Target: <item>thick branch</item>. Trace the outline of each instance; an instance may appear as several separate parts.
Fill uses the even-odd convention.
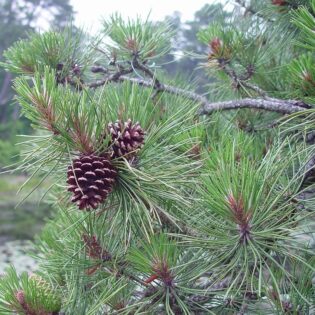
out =
[[[109,71],[108,69],[102,66],[98,66],[96,65],[92,67],[91,70],[93,73],[108,73]]]
[[[200,103],[203,107],[198,111],[199,115],[206,115],[218,110],[225,110],[243,108],[249,108],[264,109],[264,110],[277,112],[283,114],[290,114],[301,111],[305,110],[305,107],[298,104],[298,102],[289,100],[271,99],[266,100],[264,99],[252,99],[248,98],[239,100],[227,101],[223,102],[211,103],[203,96],[196,93],[179,88],[168,85],[163,84],[160,86],[160,90],[171,94],[179,95],[183,96]],[[121,81],[128,81],[147,87],[153,87],[153,82],[151,81],[142,80],[137,78],[131,78],[127,76],[122,76],[118,79]]]
[[[201,104],[201,108],[198,113],[200,115],[206,115],[218,110],[227,110],[243,108],[253,108],[276,112],[283,114],[290,114],[305,110],[305,108],[310,108],[310,106],[302,102],[291,100],[284,100],[271,98],[267,97],[266,99],[260,98],[255,99],[247,98],[239,100],[226,101],[213,103],[209,102],[206,97],[203,96],[194,92],[161,83],[159,87],[156,87],[154,80],[145,80],[124,75],[124,73],[117,73],[105,77],[104,79],[86,85],[91,88],[96,88],[104,85],[110,82],[119,82],[128,81],[138,85],[155,89],[159,89],[159,91],[181,96],[188,98]]]
[[[208,103],[203,106],[199,111],[199,115],[206,115],[218,110],[236,109],[243,108],[250,108],[261,109],[269,111],[277,112],[283,114],[290,114],[305,110],[306,109],[300,106],[295,106],[290,103],[290,101],[275,99],[271,100],[261,99],[256,99],[246,98],[239,100],[225,101],[213,103]]]

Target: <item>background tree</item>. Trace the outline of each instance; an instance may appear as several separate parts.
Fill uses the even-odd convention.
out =
[[[160,62],[169,75],[176,76],[179,74],[192,82],[195,82],[197,91],[201,92],[205,92],[205,85],[209,83],[209,78],[206,77],[204,71],[199,66],[200,59],[196,58],[196,54],[203,54],[207,49],[207,45],[199,41],[196,34],[202,29],[206,28],[209,24],[216,21],[224,24],[231,14],[223,10],[223,4],[206,4],[199,10],[195,12],[194,17],[191,21],[182,22],[179,12],[174,12],[172,15],[165,18],[165,23],[170,23],[176,34],[172,40],[172,48],[169,54],[163,57]]]
[[[3,52],[19,39],[26,37],[28,33],[33,31],[39,27],[44,27],[50,26],[61,28],[71,21],[74,11],[68,0],[64,1],[53,0],[49,1],[31,0],[0,0],[0,26],[1,30],[0,45],[0,61],[3,61]],[[13,104],[12,98],[14,94],[11,88],[11,81],[13,77],[11,73],[6,72],[2,69],[0,72],[0,121],[1,125],[0,130],[0,168],[12,162],[12,156],[16,155],[19,151],[13,144],[16,134],[29,134],[28,122],[24,119],[19,120],[19,107]]]
[[[68,32],[47,32],[16,43],[5,52],[5,68],[18,75],[14,84],[23,113],[42,134],[24,144],[29,147],[19,169],[55,179],[53,190],[56,215],[47,225],[37,242],[39,269],[34,275],[18,275],[12,267],[0,281],[0,309],[3,314],[13,313],[43,315],[64,314],[312,314],[314,310],[314,185],[313,181],[314,155],[313,133],[314,119],[314,51],[315,1],[288,0],[263,3],[256,1],[238,1],[237,8],[225,23],[215,22],[198,32],[198,38],[207,48],[199,57],[203,68],[213,81],[207,98],[191,90],[188,83],[165,79],[156,67],[157,61],[171,49],[172,28],[167,24],[159,25],[139,19],[125,21],[117,14],[104,22],[102,34],[110,37],[111,41],[93,40],[79,33],[75,36]]]

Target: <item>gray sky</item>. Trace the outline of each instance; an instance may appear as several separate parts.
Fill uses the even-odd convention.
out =
[[[123,17],[129,17],[133,18],[139,15],[146,18],[151,9],[150,20],[162,20],[164,16],[172,14],[175,11],[180,11],[182,15],[182,21],[183,21],[193,18],[194,12],[201,8],[204,4],[209,3],[220,2],[220,0],[141,0],[71,0],[71,3],[77,13],[76,18],[76,24],[82,26],[95,30],[100,27],[100,21],[102,17],[105,18],[116,11],[121,13]]]

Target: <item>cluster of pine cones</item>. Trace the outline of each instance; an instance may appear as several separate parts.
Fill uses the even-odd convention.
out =
[[[87,210],[96,209],[107,197],[112,190],[114,184],[117,176],[117,171],[110,160],[123,157],[129,161],[134,157],[139,149],[143,146],[145,132],[137,121],[134,125],[129,118],[126,122],[117,121],[108,125],[107,131],[111,139],[106,153],[100,154],[93,153],[91,154],[81,154],[78,158],[74,159],[68,168],[67,177],[68,189],[73,195],[71,201],[77,204],[80,210]]]

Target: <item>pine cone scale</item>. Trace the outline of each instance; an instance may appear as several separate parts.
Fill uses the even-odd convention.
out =
[[[91,171],[87,171],[85,174],[86,177],[89,178],[93,178],[97,177],[96,173]]]
[[[85,162],[87,163],[83,163],[80,167],[80,169],[84,171],[88,171],[92,169],[93,169],[93,167],[92,163]]]

